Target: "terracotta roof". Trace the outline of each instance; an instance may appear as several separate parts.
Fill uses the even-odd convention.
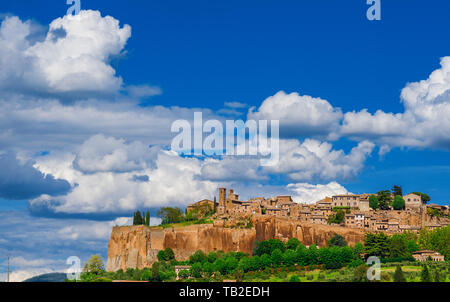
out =
[[[413,252],[413,254],[417,254],[428,253],[434,253],[439,254],[438,252],[430,250],[421,250],[419,251]]]

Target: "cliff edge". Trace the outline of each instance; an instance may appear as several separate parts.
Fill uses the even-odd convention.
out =
[[[153,262],[157,261],[157,253],[166,248],[172,248],[177,260],[185,260],[197,250],[202,250],[206,252],[222,250],[226,252],[231,251],[240,251],[246,253],[251,253],[256,241],[261,241],[273,238],[285,241],[294,237],[298,239],[305,245],[315,244],[319,246],[325,246],[330,238],[336,233],[344,236],[350,245],[354,245],[356,242],[363,241],[365,237],[365,232],[357,229],[352,229],[336,226],[323,225],[303,223],[287,219],[271,217],[255,217],[253,221],[253,228],[228,228],[217,226],[211,224],[164,228],[158,227],[134,226],[113,227],[108,248],[107,271],[116,271],[120,269],[136,268],[140,269],[151,266]]]

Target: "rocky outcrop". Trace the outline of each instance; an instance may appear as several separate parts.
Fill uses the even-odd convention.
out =
[[[206,252],[222,250],[226,252],[231,251],[241,251],[247,253],[251,253],[256,241],[260,241],[274,238],[286,241],[290,238],[294,237],[300,240],[305,245],[315,244],[319,246],[325,246],[330,238],[336,233],[344,236],[351,246],[363,240],[365,235],[364,231],[335,226],[307,224],[285,219],[261,216],[253,218],[253,228],[226,228],[211,224],[205,225],[195,225],[183,227],[166,228],[139,226],[113,227],[108,249],[107,271],[116,271],[120,269],[150,267],[157,259],[157,252],[169,247],[173,249],[177,260],[185,260],[197,250],[202,250]]]

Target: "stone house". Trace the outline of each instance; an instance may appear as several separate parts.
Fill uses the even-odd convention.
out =
[[[206,211],[205,212],[214,210],[215,205],[213,200],[204,199],[202,200],[188,205],[186,211],[188,213],[195,210],[204,211]]]
[[[388,226],[387,231],[391,232],[395,232],[395,233],[400,231],[399,224],[400,223],[396,220],[389,220],[388,222]]]
[[[421,209],[423,205],[421,197],[417,195],[412,193],[404,196],[403,195],[403,199],[405,200],[405,209],[408,210],[419,210]]]
[[[360,199],[360,195],[345,194],[343,195],[336,195],[332,197],[332,207],[349,207],[355,209],[359,208]]]
[[[363,229],[365,226],[365,214],[360,212],[356,212],[354,213],[346,214],[345,217],[345,226],[351,228],[358,228]]]
[[[430,259],[433,261],[445,261],[444,256],[437,252],[429,250],[419,250],[421,251],[413,252],[413,256],[416,260],[421,261],[426,261]]]
[[[328,224],[328,218],[322,215],[317,215],[312,214],[310,218],[310,223],[317,224],[324,224],[324,225]]]

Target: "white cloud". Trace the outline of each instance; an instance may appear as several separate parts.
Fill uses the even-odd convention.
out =
[[[11,257],[10,260],[10,265],[16,267],[21,268],[42,267],[52,265],[56,263],[57,263],[61,262],[59,261],[48,259],[34,259],[30,260],[20,256],[17,257]],[[6,260],[3,264],[3,265],[7,265],[7,261]]]
[[[120,27],[119,21],[109,16],[102,17],[98,11],[82,11],[77,16],[67,15],[52,21],[44,41],[33,44],[26,38],[32,33],[32,26],[30,21],[22,22],[18,17],[7,17],[3,20],[0,30],[0,87],[6,90],[13,91],[17,90],[22,93],[66,94],[75,93],[97,93],[109,95],[118,92],[122,86],[122,79],[116,76],[115,71],[108,62],[111,56],[119,55],[131,34],[131,27],[127,25]]]
[[[295,202],[300,203],[305,203],[310,204],[323,199],[326,197],[332,197],[333,195],[344,194],[349,193],[343,186],[336,182],[331,182],[324,185],[322,184],[314,185],[306,183],[300,183],[290,184],[286,187],[293,193],[292,197]]]
[[[127,85],[126,90],[131,97],[140,99],[141,98],[147,98],[153,96],[162,94],[162,92],[161,88],[153,86],[145,85]]]
[[[10,282],[22,282],[30,278],[44,274],[52,273],[56,272],[55,271],[51,269],[41,268],[40,269],[20,270],[14,271],[10,273]],[[7,278],[5,273],[0,275],[0,280],[2,280],[6,281]]]
[[[113,225],[131,224],[131,217],[124,217],[109,221],[101,221],[74,219],[58,219],[32,216],[26,211],[0,211],[0,239],[0,256],[0,271],[5,272],[7,268],[7,261],[4,257],[8,254],[12,256],[10,260],[11,279],[15,281],[21,281],[40,274],[55,272],[64,272],[69,267],[66,263],[67,257],[78,256],[83,262],[88,260],[92,254],[101,254],[106,261],[108,242]],[[6,274],[1,274],[0,280],[6,280]]]
[[[321,136],[330,138],[336,138],[334,132],[339,126],[342,115],[341,109],[335,108],[327,101],[319,98],[315,98],[306,95],[302,96],[295,92],[290,94],[281,91],[266,99],[256,111],[254,107],[250,109],[248,115],[248,119],[263,120],[280,120],[280,132],[282,136]]]
[[[103,135],[96,135],[84,142],[74,162],[74,166],[81,171],[86,173],[103,172],[123,172],[138,171],[153,166],[153,162],[156,156],[157,151],[156,147],[151,149],[137,140],[127,145],[123,139],[116,139],[112,137],[106,137]]]
[[[212,198],[219,184],[206,180],[201,180],[201,170],[202,162],[195,158],[184,158],[171,151],[159,151],[154,157],[146,155],[151,153],[144,148],[136,149],[137,142],[126,143],[123,141],[97,136],[88,140],[89,151],[91,142],[95,142],[93,146],[98,146],[97,140],[109,142],[100,144],[106,147],[102,150],[92,149],[95,155],[87,157],[94,162],[87,161],[82,164],[84,168],[92,166],[88,173],[75,169],[71,162],[80,155],[62,155],[48,156],[38,159],[36,166],[44,173],[54,172],[57,176],[62,176],[74,186],[73,190],[65,196],[52,197],[45,195],[30,201],[31,209],[45,207],[57,213],[81,213],[85,214],[94,213],[118,213],[129,212],[139,208],[157,207],[167,205],[184,205],[205,198]],[[119,156],[120,160],[106,160],[116,153],[115,149],[124,151],[123,156]],[[148,181],[135,181],[135,175],[148,176]],[[135,153],[131,156],[130,147]],[[85,152],[83,146],[80,152]],[[133,164],[129,165],[131,157]]]
[[[8,98],[0,96],[0,145],[1,149],[15,148],[27,150],[31,153],[39,152],[43,150],[73,150],[90,137],[102,133],[107,136],[118,137],[131,141],[139,141],[147,145],[170,145],[171,138],[176,135],[170,132],[172,122],[179,119],[192,121],[195,112],[202,111],[204,119],[220,119],[208,109],[154,106],[150,107],[140,107],[133,103],[114,103],[91,100],[84,102],[80,101],[70,105],[64,105],[55,100],[43,99],[33,99],[33,102],[28,102],[29,98],[16,97]]]
[[[450,114],[450,57],[444,57],[441,61],[441,68],[432,72],[428,79],[419,82],[409,83],[402,91],[401,96],[405,109],[403,113],[394,114],[392,113],[386,113],[380,110],[373,115],[364,110],[357,112],[350,112],[345,114],[341,134],[347,136],[359,139],[369,138],[373,139],[381,145],[383,150],[398,146],[415,147],[428,147],[435,148],[450,149],[450,120],[448,117]]]
[[[307,139],[302,142],[295,140],[280,140],[280,160],[278,164],[274,166],[264,168],[267,172],[282,174],[286,174],[293,180],[300,181],[323,180],[348,179],[356,176],[362,170],[365,160],[372,152],[375,145],[368,141],[363,141],[353,148],[349,154],[345,154],[343,150],[333,150],[331,144],[327,142],[322,142],[312,139]]]
[[[236,109],[240,109],[248,107],[248,105],[244,103],[238,102],[225,102],[225,107]]]
[[[78,224],[67,226],[57,231],[57,236],[63,240],[101,240],[109,237],[114,226],[132,225],[132,218],[128,217],[120,217],[113,221],[101,222],[97,222],[86,224]]]
[[[225,157],[222,159],[206,159],[202,167],[201,174],[202,178],[214,181],[260,181],[265,180],[269,177],[260,169],[260,160],[256,158]]]

